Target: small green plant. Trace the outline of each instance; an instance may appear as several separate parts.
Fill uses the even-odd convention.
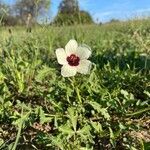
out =
[[[20,149],[71,150],[92,150],[107,149],[111,150],[115,149],[144,150],[149,150],[149,117],[150,107],[149,103],[150,93],[150,70],[149,47],[150,43],[149,38],[149,21],[114,23],[101,26],[92,25],[65,27],[45,27],[41,28],[37,27],[33,28],[33,32],[29,34],[25,32],[24,27],[14,27],[11,35],[6,29],[0,28],[1,32],[0,39],[0,149],[11,149],[15,150]],[[78,47],[86,48],[86,56],[85,60],[89,62],[85,70],[81,67],[79,71],[79,65],[82,59],[81,55],[72,53],[68,56],[65,45],[70,39],[76,39],[81,45],[74,44]],[[65,54],[64,60],[77,68],[74,74],[70,74],[65,72],[61,72],[64,65],[58,57],[64,55],[59,55],[58,51]],[[63,49],[55,51],[59,47],[65,47],[65,52]],[[91,47],[91,49],[87,45]]]
[[[94,24],[93,20],[90,14],[86,11],[80,10],[78,2],[78,0],[63,0],[60,4],[58,13],[54,20],[52,24],[59,26],[66,25],[68,26],[69,25],[87,24]]]

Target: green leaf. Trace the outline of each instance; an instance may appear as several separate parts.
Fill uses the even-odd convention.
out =
[[[81,129],[76,132],[85,140],[88,140],[88,137],[92,134],[90,133],[91,127],[88,125],[86,125]]]
[[[122,95],[124,95],[125,99],[129,94],[127,91],[122,89],[121,92]]]
[[[46,145],[47,147],[51,147],[53,145],[58,147],[62,150],[64,150],[63,146],[64,148],[63,143],[64,145],[63,140],[61,134],[57,135],[59,136],[50,136],[50,138],[52,141],[52,143]]]
[[[150,142],[143,142],[144,148],[144,150],[150,150]]]
[[[111,128],[109,127],[110,134],[110,138],[113,139],[115,139],[114,134]]]
[[[96,112],[100,112],[101,106],[101,105],[96,102],[91,101],[87,102],[96,110],[98,111]]]
[[[69,107],[71,108],[68,108],[68,116],[70,120],[73,127],[74,131],[76,131],[77,122],[78,116],[74,108],[73,107]]]
[[[71,137],[74,133],[74,131],[66,124],[67,125],[63,125],[59,127],[59,131],[60,131],[64,134],[71,135]]]
[[[103,115],[105,119],[110,120],[110,116],[107,110],[107,108],[101,108],[101,105],[96,102],[95,102],[89,101],[91,102],[88,102],[97,112],[102,114]]]
[[[101,108],[103,109],[100,109],[101,114],[103,115],[105,119],[110,120],[110,116],[106,108]]]
[[[15,120],[12,124],[19,126],[22,124],[24,124],[25,121],[27,121],[31,112],[30,111],[24,114],[25,115],[22,114],[19,119]],[[13,116],[12,115],[12,117],[13,117]]]
[[[150,93],[148,91],[144,91],[144,95],[145,93],[150,99]]]
[[[92,128],[93,127],[96,131],[96,132],[100,133],[104,131],[103,130],[101,124],[99,122],[95,122],[91,121]]]
[[[0,83],[1,85],[4,81],[5,78],[6,80],[6,78],[2,72],[0,72]]]
[[[111,144],[115,147],[115,140],[114,142],[115,138],[114,134],[111,128],[109,127],[110,136],[110,140]]]
[[[130,149],[133,150],[139,150],[134,147],[132,145]]]
[[[44,112],[40,106],[40,115],[39,113],[40,117],[40,123],[43,124],[49,122],[51,122],[53,118],[51,117],[46,117]]]
[[[4,141],[1,137],[0,139],[0,145],[1,147],[4,143]]]
[[[93,150],[93,148],[81,147],[80,150]]]
[[[121,123],[119,123],[119,126],[121,130],[125,130],[127,128]]]
[[[44,77],[48,77],[47,76],[52,74],[53,70],[50,68],[46,66],[43,66],[43,68],[39,70],[35,78],[37,80],[35,81],[41,82],[46,78]]]

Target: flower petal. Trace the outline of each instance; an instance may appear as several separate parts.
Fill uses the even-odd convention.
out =
[[[77,49],[77,53],[76,51],[77,56],[81,57],[79,58],[82,59],[88,59],[89,58],[91,54],[91,50],[90,47],[89,47],[85,45],[81,46],[80,45]]]
[[[56,54],[58,63],[62,65],[67,64],[67,59],[66,61],[67,56],[65,50],[63,48],[60,48],[56,49],[56,53],[55,51]]]
[[[72,40],[69,41],[65,47],[65,49],[67,56],[70,56],[71,54],[75,54],[77,49],[78,45],[77,41],[72,39]]]
[[[88,60],[81,60],[79,66],[77,68],[77,72],[78,72],[82,74],[89,74],[90,72],[91,67],[92,63]]]
[[[77,68],[75,67],[73,67],[69,65],[63,65],[63,67],[61,69],[61,75],[64,77],[68,77],[75,76],[75,75],[77,72]]]

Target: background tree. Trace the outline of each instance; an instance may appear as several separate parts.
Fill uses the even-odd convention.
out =
[[[60,26],[61,25],[66,25],[81,24],[79,23],[84,24],[88,24],[93,23],[92,17],[91,16],[88,12],[84,11],[82,11],[79,9],[79,5],[78,0],[62,0],[62,1],[59,6],[59,10],[57,15],[53,22],[53,24]]]
[[[12,13],[9,5],[7,5],[1,0],[0,1],[0,25],[4,25],[11,24],[8,22],[12,21],[13,22],[11,13]]]
[[[112,19],[108,22],[111,23],[116,23],[121,21],[118,19]]]
[[[60,3],[59,8],[59,13],[71,13],[72,11],[72,13],[80,11],[79,10],[79,5],[77,0],[64,0]]]
[[[48,9],[50,5],[50,0],[17,0],[15,7],[16,11],[16,15],[20,17],[22,19],[20,20],[25,20],[25,19],[29,13],[30,13],[35,20],[36,22],[38,17],[38,16],[43,15],[43,14],[47,9],[48,11]]]
[[[7,15],[8,10],[8,6],[7,5],[3,3],[4,2],[0,0],[0,19],[2,19],[2,18],[6,13]]]

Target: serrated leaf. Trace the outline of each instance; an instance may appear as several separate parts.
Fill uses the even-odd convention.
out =
[[[47,122],[52,122],[50,121],[54,118],[50,117],[46,117],[44,111],[43,112],[42,108],[40,108],[40,123],[43,124]]]
[[[101,114],[103,115],[105,119],[110,120],[110,116],[106,108],[101,108],[103,109],[100,109]]]
[[[103,130],[101,124],[99,122],[95,122],[91,121],[92,128],[93,127],[96,131],[96,132],[100,133],[104,131]]]
[[[67,125],[63,125],[59,127],[59,132],[60,130],[63,134],[72,135],[74,134],[74,131],[66,124]]]
[[[99,112],[100,112],[101,106],[101,105],[96,102],[89,101],[88,103],[96,110]]]
[[[28,120],[30,113],[31,112],[27,112],[26,114],[20,116],[22,117],[18,119],[13,122],[12,124],[19,126],[23,124],[26,120]]]
[[[105,119],[109,120],[110,118],[110,116],[106,108],[101,108],[101,105],[96,102],[88,102],[97,112],[102,114],[103,115]]]
[[[77,122],[78,116],[74,108],[73,107],[69,107],[71,108],[68,108],[68,116],[70,120],[73,127],[74,131],[76,131]]]
[[[86,140],[91,134],[90,132],[91,128],[89,125],[84,126],[82,129],[81,129],[77,131],[78,135],[79,133],[81,137]]]
[[[50,138],[52,141],[52,143],[46,145],[46,146],[51,147],[53,145],[58,147],[62,150],[64,149],[63,146],[63,141],[61,135],[57,135],[59,136],[51,136]]]

